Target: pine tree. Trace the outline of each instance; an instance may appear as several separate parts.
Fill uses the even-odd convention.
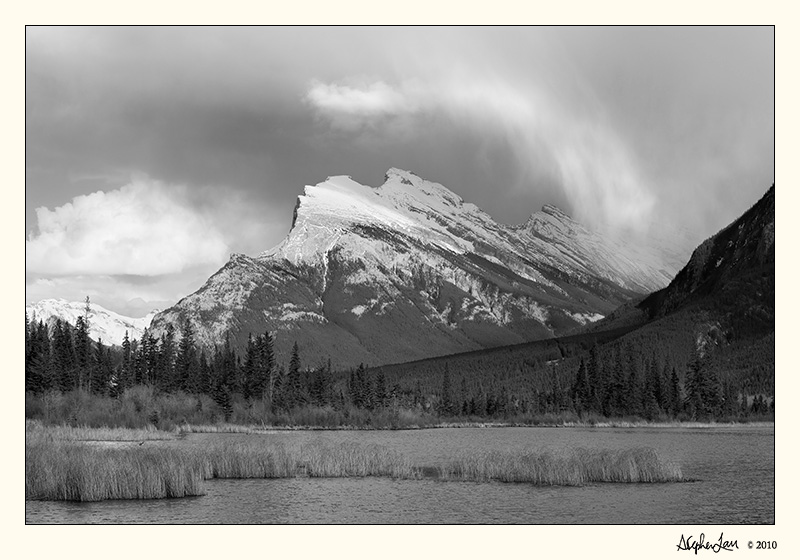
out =
[[[89,390],[89,383],[91,371],[91,363],[92,359],[91,352],[91,341],[89,335],[89,326],[87,321],[83,316],[79,316],[76,320],[75,337],[74,348],[75,346],[75,362],[77,373],[77,384],[79,389],[84,390]]]
[[[237,376],[235,355],[231,347],[229,335],[226,334],[225,341],[222,348],[217,348],[214,358],[214,363],[213,367],[215,378],[212,397],[223,412],[226,421],[230,420],[233,410],[233,396]]]
[[[25,314],[25,352],[26,358],[29,350],[30,338],[30,327],[29,318],[26,309]]]
[[[329,378],[330,372],[326,366],[320,366],[315,369],[312,376],[310,391],[309,390],[311,402],[317,406],[324,406],[329,403],[330,398],[329,395],[330,389],[329,385],[330,383]]]
[[[38,349],[37,345],[32,344],[31,341],[30,327],[27,312],[26,310],[25,319],[25,392],[34,392],[36,384],[34,378],[33,365],[33,361],[37,353]]]
[[[705,382],[703,388],[704,393],[703,397],[706,404],[706,414],[710,416],[715,417],[721,413],[723,402],[723,394],[722,385],[716,367],[708,360],[705,365]]]
[[[119,367],[119,373],[117,379],[117,394],[121,394],[129,387],[133,384],[133,369],[131,344],[128,331],[126,329],[122,344],[122,356],[121,363]]]
[[[720,413],[725,416],[731,417],[732,416],[736,416],[738,412],[738,403],[736,397],[736,393],[733,387],[733,383],[729,381],[723,385],[723,400],[722,400]]]
[[[626,361],[627,367],[627,380],[624,399],[622,409],[628,414],[635,416],[641,416],[643,413],[642,407],[644,392],[642,380],[641,367],[636,355],[628,349],[626,352],[627,357]]]
[[[670,370],[668,362],[664,362],[663,367],[658,368],[656,374],[658,377],[659,391],[656,396],[659,408],[665,412],[669,412],[674,398],[672,394],[672,388],[669,374]]]
[[[242,390],[242,394],[245,400],[249,401],[255,397],[260,396],[260,392],[257,387],[258,383],[258,363],[259,359],[258,352],[258,344],[249,333],[246,350],[245,359],[242,372],[243,376]]]
[[[293,346],[287,377],[284,389],[284,405],[288,410],[305,403],[305,397],[303,389],[303,382],[300,369],[301,365],[299,354],[299,348],[296,341]]]
[[[98,338],[95,347],[94,365],[93,374],[91,382],[91,389],[94,394],[105,395],[110,392],[113,372],[109,350],[103,344],[101,338]]]
[[[605,393],[604,397],[603,412],[607,417],[622,416],[626,410],[626,405],[625,401],[627,380],[626,377],[622,350],[621,346],[617,346],[613,362],[612,361],[610,374],[607,378]]]
[[[283,365],[281,365],[274,377],[272,400],[272,409],[280,411],[287,410],[286,393],[286,374]]]
[[[425,402],[420,380],[418,378],[415,383],[413,395],[413,403],[415,407],[420,407],[424,409]]]
[[[215,378],[215,374],[204,349],[202,349],[195,363],[193,377],[189,379],[190,387],[188,390],[213,397]]]
[[[174,326],[169,322],[161,338],[160,348],[157,356],[156,383],[159,388],[165,391],[171,391],[175,389],[175,373],[174,373],[176,357],[175,334]]]
[[[149,353],[149,337],[147,334],[147,328],[136,346],[133,359],[134,371],[134,385],[141,385],[146,383],[147,371],[147,356]]]
[[[56,388],[63,392],[70,391],[76,387],[77,383],[77,379],[75,357],[75,350],[72,338],[71,327],[57,318],[54,326],[53,333],[53,374],[55,378],[55,384]]]
[[[606,382],[599,347],[596,342],[590,352],[589,361],[587,365],[588,389],[588,409],[598,413],[602,413],[605,394],[604,390]]]
[[[204,385],[205,392],[211,389],[207,380],[203,383],[198,383],[198,362],[196,354],[194,336],[194,329],[188,317],[185,317],[182,325],[181,334],[181,338],[178,345],[178,354],[176,359],[175,376],[176,381],[175,385],[178,390],[189,392],[196,390],[198,385]]]
[[[368,369],[364,369],[363,387],[364,395],[364,407],[369,410],[374,410],[376,403],[376,396],[375,385]]]
[[[258,347],[259,353],[258,367],[257,369],[260,380],[258,385],[261,389],[261,395],[263,399],[271,401],[273,386],[273,379],[275,367],[275,357],[273,347],[273,338],[267,330],[259,339],[259,343]]]
[[[683,411],[683,398],[681,392],[681,388],[677,370],[673,365],[670,378],[670,392],[672,400],[671,409],[672,414],[676,416]]]
[[[375,407],[381,409],[388,406],[389,397],[389,393],[386,381],[385,375],[381,370],[376,378],[375,393]]]
[[[26,343],[25,370],[25,390],[38,394],[45,392],[52,387],[51,366],[51,343],[47,327],[41,321],[28,324],[26,314],[26,335],[28,339]]]
[[[496,415],[505,416],[509,413],[510,399],[508,390],[505,384],[501,386],[499,395],[496,401]],[[561,409],[561,407],[565,405],[563,398],[563,393],[559,383],[558,387],[558,391],[554,396],[558,399],[554,401],[554,407],[557,411]]]
[[[642,365],[642,370],[643,374],[640,386],[640,394],[639,407],[640,413],[645,419],[650,420],[654,419],[657,415],[658,407],[658,402],[655,395],[657,381],[654,376],[655,356],[651,360],[645,359]]]
[[[581,358],[576,378],[571,391],[571,396],[576,410],[579,414],[589,410],[591,406],[592,394],[588,372],[586,365],[583,358]]]
[[[438,411],[440,416],[452,416],[454,411],[454,404],[450,380],[449,366],[445,363],[439,402]]]
[[[146,383],[155,386],[159,386],[159,353],[158,341],[146,328],[145,332],[148,339],[148,351],[145,358],[145,377]]]
[[[705,386],[706,382],[704,377],[705,373],[704,364],[701,356],[699,352],[695,352],[686,375],[686,403],[685,407],[689,413],[694,418],[704,418],[706,415],[706,404],[704,400]]]

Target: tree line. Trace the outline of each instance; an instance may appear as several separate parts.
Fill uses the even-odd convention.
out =
[[[244,355],[236,354],[228,336],[209,353],[196,343],[194,328],[188,318],[182,322],[179,338],[173,326],[169,324],[162,335],[156,339],[146,328],[140,339],[130,339],[127,331],[120,347],[106,346],[102,340],[93,341],[90,337],[90,309],[87,301],[86,311],[73,325],[56,318],[51,328],[41,320],[30,319],[26,312],[25,335],[25,391],[39,396],[50,391],[66,392],[80,390],[102,396],[117,397],[129,388],[145,384],[165,393],[207,394],[220,407],[227,421],[231,415],[234,396],[238,395],[247,401],[264,401],[273,412],[289,411],[304,406],[350,406],[372,410],[388,406],[395,391],[389,391],[381,377],[376,385],[371,382],[363,365],[353,370],[349,382],[337,382],[329,362],[312,369],[302,367],[298,343],[294,343],[288,365],[278,364],[275,355],[273,334],[266,332],[249,336]]]
[[[158,339],[146,330],[138,341],[126,335],[120,347],[110,347],[89,337],[90,311],[89,303],[74,326],[57,318],[51,327],[26,315],[25,360],[25,391],[38,395],[51,391],[69,392],[77,389],[98,395],[117,397],[129,388],[143,384],[166,393],[206,394],[219,406],[226,420],[230,419],[235,395],[249,402],[262,401],[270,411],[281,412],[307,407],[351,408],[372,411],[410,409],[448,418],[511,418],[550,414],[583,417],[636,417],[651,420],[677,418],[698,420],[774,413],[774,399],[760,393],[748,394],[746,388],[730,379],[722,380],[716,364],[707,353],[696,352],[684,368],[655,353],[646,357],[626,344],[594,344],[589,351],[565,359],[548,347],[547,362],[537,364],[536,376],[518,372],[507,377],[458,374],[446,360],[438,371],[426,371],[426,378],[387,374],[384,368],[368,368],[363,364],[346,371],[332,372],[330,363],[304,369],[296,341],[287,367],[277,363],[272,333],[251,334],[243,353],[234,352],[228,336],[210,352],[199,347],[191,321],[184,320],[178,334],[170,324]]]

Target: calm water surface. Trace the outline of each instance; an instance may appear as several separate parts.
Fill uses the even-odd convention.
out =
[[[481,523],[568,524],[772,524],[775,520],[774,426],[739,426],[704,428],[464,428],[400,431],[278,432],[261,436],[293,445],[308,441],[376,443],[392,448],[423,467],[446,462],[466,450],[558,449],[575,447],[605,449],[654,448],[661,458],[681,465],[684,476],[698,480],[690,483],[652,484],[598,484],[579,487],[537,487],[527,484],[479,483],[430,480],[409,481],[379,478],[339,479],[206,480],[207,495],[200,497],[167,500],[115,501],[80,503],[26,501],[26,523],[181,524],[330,524],[334,523],[427,524]],[[244,437],[236,434],[195,434],[189,442],[200,445],[209,439]]]

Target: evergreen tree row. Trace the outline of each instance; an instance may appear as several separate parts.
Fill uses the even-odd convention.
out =
[[[65,392],[78,389],[100,395],[117,396],[134,385],[148,385],[164,392],[181,392],[210,395],[228,419],[232,413],[234,395],[240,395],[247,401],[263,401],[274,413],[306,406],[343,408],[348,407],[372,411],[390,408],[416,409],[445,417],[473,417],[506,418],[522,415],[575,413],[580,416],[635,417],[650,419],[691,418],[700,420],[756,414],[762,415],[774,412],[774,398],[769,399],[744,383],[722,382],[714,362],[697,351],[687,366],[681,369],[655,353],[647,358],[621,344],[594,347],[577,360],[550,360],[549,373],[528,384],[517,376],[512,384],[496,376],[477,379],[461,375],[457,384],[446,361],[442,373],[425,379],[393,378],[391,384],[383,368],[370,370],[362,364],[348,372],[332,373],[330,364],[303,370],[298,343],[294,344],[287,368],[276,363],[273,336],[268,332],[249,337],[243,356],[235,354],[228,337],[210,353],[198,349],[192,324],[185,319],[178,338],[170,325],[159,339],[146,330],[139,340],[130,340],[126,332],[121,348],[110,348],[89,338],[89,306],[74,326],[57,319],[51,329],[41,321],[26,319],[25,354],[25,390],[38,395],[53,390]]]

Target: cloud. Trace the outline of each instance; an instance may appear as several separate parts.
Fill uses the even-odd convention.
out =
[[[599,114],[585,113],[574,116],[544,89],[529,85],[518,87],[507,81],[446,76],[434,81],[409,80],[393,86],[381,81],[360,86],[314,83],[306,95],[318,117],[335,129],[357,135],[367,132],[371,136],[377,131],[392,134],[385,126],[386,120],[401,119],[406,133],[422,136],[434,115],[443,116],[455,125],[488,140],[502,137],[516,158],[516,164],[524,171],[526,188],[537,188],[533,180],[549,174],[550,182],[559,184],[578,219],[588,224],[627,228],[647,229],[656,200],[650,186],[638,168],[630,149],[619,134]]]
[[[228,253],[228,247],[222,235],[209,216],[188,203],[186,189],[148,180],[136,180],[119,189],[106,192],[101,191],[73,198],[71,202],[52,210],[42,207],[36,209],[39,233],[30,233],[26,242],[26,272],[42,275],[68,276],[87,275],[123,275],[152,276],[178,273],[193,266],[222,262]]]
[[[376,128],[380,124],[385,124],[386,119],[394,119],[416,114],[424,108],[425,92],[417,83],[407,82],[398,87],[393,87],[380,80],[368,84],[361,80],[351,79],[347,81],[355,84],[360,81],[363,85],[352,85],[312,81],[304,100],[313,107],[318,117],[329,120],[331,127],[347,131],[354,131],[364,128]]]
[[[36,227],[36,207],[54,208],[80,195],[119,188],[118,174],[142,173],[170,184],[190,185],[196,214],[210,216],[232,251],[256,254],[280,241],[288,228],[297,194],[329,175],[347,174],[366,184],[377,184],[388,167],[404,167],[444,184],[505,223],[519,223],[546,202],[559,205],[581,221],[646,224],[649,217],[690,226],[702,235],[712,234],[752,204],[774,180],[774,29],[767,27],[314,27],[272,28],[121,28],[27,28],[26,35],[26,232]],[[226,187],[211,204],[197,189]],[[244,205],[231,203],[233,189],[241,194]]]

